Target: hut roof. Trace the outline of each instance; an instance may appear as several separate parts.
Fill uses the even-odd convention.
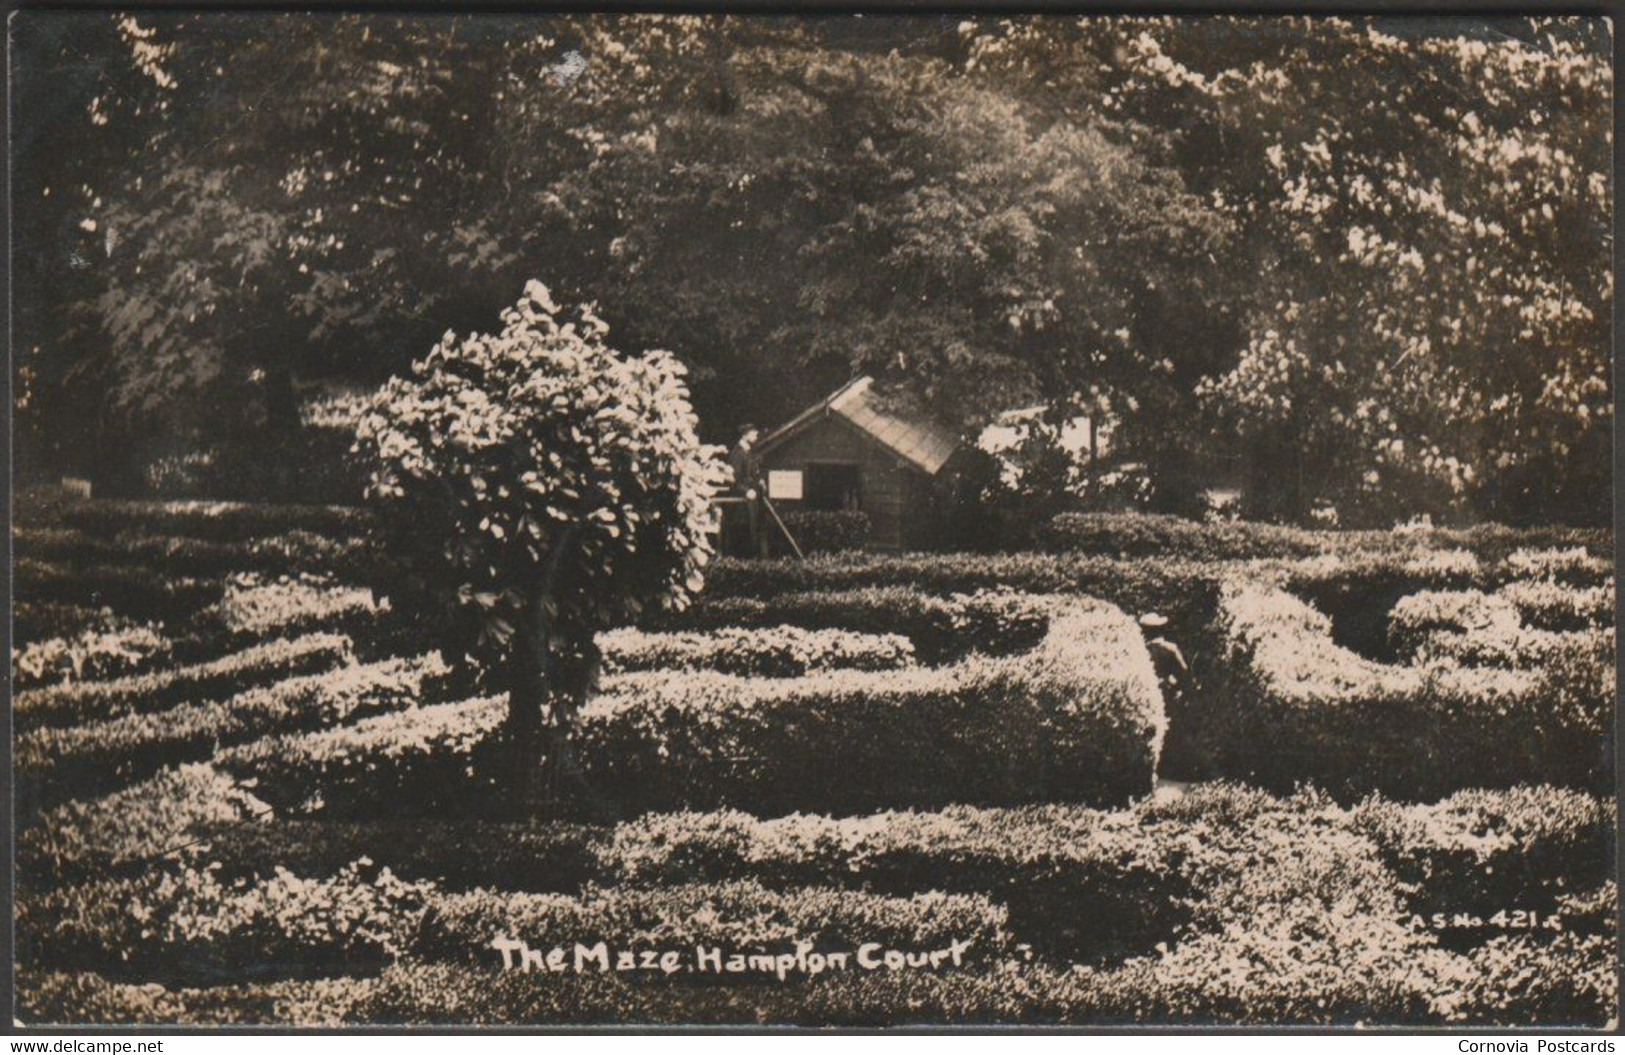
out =
[[[923,418],[907,417],[882,406],[873,389],[872,378],[864,376],[850,382],[825,399],[807,409],[767,436],[756,448],[763,454],[813,423],[832,415],[841,418],[899,457],[929,475],[936,475],[960,446],[959,438],[941,425]]]

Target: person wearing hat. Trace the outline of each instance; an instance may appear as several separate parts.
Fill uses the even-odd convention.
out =
[[[742,426],[738,439],[728,455],[728,462],[734,475],[734,490],[744,497],[748,515],[750,538],[750,548],[760,556],[767,556],[767,541],[760,528],[760,504],[761,498],[760,475],[760,463],[755,451],[755,447],[760,435],[757,426],[748,423]]]

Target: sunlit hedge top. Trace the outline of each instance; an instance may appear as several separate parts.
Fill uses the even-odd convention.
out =
[[[700,444],[681,364],[666,352],[624,357],[605,344],[607,326],[587,307],[568,320],[542,283],[531,281],[517,304],[503,312],[500,333],[462,338],[450,333],[405,377],[394,378],[381,389],[358,425],[357,449],[374,464],[369,494],[383,505],[417,583],[449,599],[454,613],[475,617],[481,644],[505,643],[552,561],[557,561],[556,588],[551,595],[561,624],[591,629],[627,620],[649,605],[682,606],[702,584],[702,570],[710,557],[715,495],[727,477],[720,449]]]

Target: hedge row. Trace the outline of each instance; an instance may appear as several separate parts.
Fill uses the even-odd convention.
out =
[[[179,578],[139,565],[94,565],[75,567],[21,558],[14,563],[13,594],[31,603],[42,602],[111,609],[118,614],[135,620],[177,623],[221,598],[225,588],[221,581]]]
[[[283,869],[254,883],[222,883],[210,869],[179,867],[67,886],[40,895],[26,894],[18,900],[19,964],[98,971],[175,983],[194,979],[280,977],[374,969],[398,959],[500,968],[505,956],[494,940],[504,937],[541,950],[602,942],[615,949],[679,949],[691,956],[698,945],[762,954],[853,951],[866,941],[915,952],[959,947],[961,963],[984,963],[1009,949],[1004,910],[982,897],[933,893],[891,898],[860,891],[814,888],[775,892],[751,881],[679,886],[656,890],[590,888],[577,895],[440,891],[431,884],[406,882],[362,859],[329,878],[305,878]],[[716,980],[738,984],[740,977],[722,974]]]
[[[222,745],[239,744],[285,731],[320,728],[417,704],[447,672],[437,653],[414,659],[397,659],[292,678],[219,701],[181,705],[156,713],[138,712],[63,728],[38,728],[18,736],[15,743],[15,762],[23,816],[48,805],[116,790],[168,766],[206,759]]]
[[[568,973],[543,979],[519,970],[408,962],[388,967],[379,976],[240,984],[211,990],[120,983],[101,974],[49,972],[25,966],[19,972],[19,1017],[25,1024],[124,1024],[191,1023],[488,1025],[641,1023],[848,1026],[971,1024],[1139,1025],[1204,1024],[1288,1025],[1603,1026],[1618,1013],[1613,936],[1580,929],[1547,935],[1507,935],[1465,956],[1427,947],[1405,933],[1291,932],[1268,926],[1256,935],[1199,939],[1110,970],[1068,970],[1007,962],[975,969],[843,970],[787,985],[721,985],[679,974],[667,980],[645,973]],[[1591,900],[1615,898],[1611,883]]]
[[[839,813],[903,807],[931,808],[955,801],[1002,805],[1038,801],[1120,803],[1150,792],[1165,722],[1155,673],[1137,625],[1116,608],[1098,602],[1077,601],[1056,610],[1044,641],[1032,652],[1005,658],[974,657],[948,667],[885,673],[842,671],[792,680],[744,679],[709,673],[653,673],[625,676],[608,683],[582,714],[579,754],[592,786],[616,790],[620,816],[657,809],[739,807],[764,815],[809,809]]]
[[[1150,792],[1163,729],[1160,692],[1137,626],[1117,609],[1082,600],[1055,615],[1043,644],[1031,654],[1001,659],[979,657],[945,668],[891,672],[840,671],[797,679],[751,679],[696,672],[626,674],[610,678],[582,714],[576,749],[578,765],[600,797],[562,800],[560,810],[617,815],[660,809],[733,805],[767,813],[808,808],[837,812],[970,801],[994,804],[1039,801],[1122,802]],[[489,813],[489,777],[467,778],[503,717],[498,701],[473,701],[233,751],[220,764],[259,778],[259,793],[274,803],[340,820],[388,816],[407,800],[430,816]]]
[[[286,576],[271,581],[251,574],[230,577],[219,601],[194,622],[203,625],[218,624],[230,638],[246,639],[296,631],[359,629],[373,626],[387,606],[379,603],[368,588],[345,585],[317,576]]]
[[[1565,655],[1595,655],[1601,662],[1610,663],[1614,639],[1612,612],[1597,613],[1592,599],[1598,591],[1592,588],[1574,588],[1551,583],[1518,583],[1494,593],[1479,591],[1423,591],[1401,599],[1390,613],[1390,642],[1397,656],[1412,660],[1442,657],[1471,665],[1523,668],[1538,668],[1563,663]],[[1572,618],[1543,620],[1579,629],[1550,630],[1527,626],[1518,600],[1530,609],[1529,597],[1542,600],[1546,612],[1566,611]]]
[[[18,692],[13,701],[14,725],[20,732],[46,726],[102,720],[127,713],[158,711],[192,699],[225,697],[285,678],[326,669],[344,661],[350,654],[350,640],[342,635],[310,634],[291,639],[277,639],[209,662],[102,681],[81,681]]]
[[[147,624],[133,624],[126,620],[108,620],[109,625],[88,627],[75,634],[33,641],[12,650],[12,687],[14,691],[56,684],[113,678],[134,673],[168,659],[172,643],[157,629]]]
[[[872,528],[869,516],[861,511],[798,510],[785,512],[782,517],[785,527],[795,539],[803,553],[822,553],[861,550],[867,544]],[[782,555],[789,553],[789,546],[778,532],[768,530],[768,540],[775,553]]]
[[[594,884],[654,887],[752,880],[776,889],[835,885],[898,895],[929,889],[983,895],[1008,907],[1011,929],[1044,955],[1063,960],[1111,961],[1142,953],[1189,925],[1215,924],[1257,902],[1323,898],[1378,914],[1495,913],[1509,906],[1546,913],[1568,891],[1589,889],[1612,877],[1613,802],[1552,786],[1461,793],[1433,805],[1408,805],[1377,798],[1346,810],[1313,795],[1282,800],[1239,785],[1198,785],[1176,802],[1147,801],[1126,812],[1062,806],[890,813],[856,819],[798,815],[764,821],[736,812],[649,815],[612,827],[401,820],[382,824],[264,820],[265,802],[207,767],[187,767],[102,801],[60,807],[19,840],[19,874],[71,882],[165,855],[210,866],[225,880],[264,878],[283,868],[305,875],[332,875],[363,855],[409,879],[431,880],[443,888],[569,893]]]
[[[36,966],[112,972],[127,977],[178,982],[219,978],[289,977],[312,971],[334,973],[378,968],[401,954],[434,891],[429,885],[407,883],[357,862],[331,878],[298,877],[284,870],[254,883],[222,883],[211,870],[186,867],[153,869],[138,875],[64,885],[43,894],[24,893],[17,901],[18,962]]]
[[[31,643],[56,638],[71,637],[85,632],[137,625],[134,621],[114,614],[110,608],[96,608],[81,604],[37,601],[16,597],[14,592],[12,615],[12,644],[14,651]]]
[[[238,778],[253,780],[256,794],[285,814],[318,816],[330,820],[399,818],[404,807],[415,818],[473,817],[490,816],[498,799],[492,772],[500,746],[496,735],[507,717],[506,699],[486,697],[381,715],[349,725],[309,733],[272,736],[217,753],[214,764]]]
[[[233,542],[300,531],[348,540],[366,531],[373,521],[367,511],[358,507],[195,501],[94,500],[66,502],[38,517],[41,522],[69,527],[107,538],[129,533],[144,535],[177,536],[224,542]]]
[[[35,824],[20,831],[16,844],[16,875],[21,886],[47,882],[67,882],[153,859],[203,841],[215,825],[232,826],[267,815],[269,808],[229,776],[207,764],[184,764],[101,798],[67,802],[43,814]],[[263,829],[256,825],[243,825],[234,829],[249,833]]]
[[[211,578],[242,572],[285,574],[291,572],[320,572],[362,576],[378,566],[376,550],[355,540],[296,530],[284,534],[233,541],[218,541],[180,536],[144,535],[128,531],[109,537],[68,528],[22,527],[14,531],[14,550],[18,555],[43,561],[77,566],[132,561],[183,576]]]
[[[1613,624],[1615,611],[1615,587],[1611,579],[1604,584],[1586,587],[1576,587],[1552,581],[1528,581],[1509,583],[1499,593],[1515,607],[1526,624],[1536,629],[1558,632],[1585,630]]]
[[[650,632],[717,631],[738,628],[764,629],[783,627],[908,637],[922,662],[935,665],[976,652],[996,655],[1028,650],[1041,639],[1048,625],[1049,600],[1000,589],[942,597],[907,586],[882,586],[840,590],[810,590],[760,598],[705,594],[685,611],[661,613],[644,621]]]
[[[1431,798],[1470,786],[1502,787],[1526,781],[1600,787],[1608,785],[1614,670],[1594,653],[1567,655],[1535,672],[1454,665],[1396,666],[1369,660],[1334,641],[1331,620],[1294,595],[1270,584],[1235,579],[1222,588],[1209,688],[1185,717],[1188,733],[1196,727],[1205,755],[1217,774],[1282,789],[1307,780],[1345,795],[1379,791],[1404,797]]]
[[[1606,530],[1558,527],[1514,528],[1493,524],[1467,528],[1428,528],[1413,530],[1324,531],[1256,522],[1199,522],[1166,515],[1134,513],[1066,513],[1056,516],[1041,535],[1046,548],[1056,552],[1128,556],[1158,556],[1200,560],[1291,559],[1321,555],[1375,554],[1433,550],[1469,550],[1495,562],[1508,561],[1510,574],[1522,577],[1556,568],[1567,574],[1594,575],[1604,566],[1611,573],[1612,537]]]
[[[789,625],[757,629],[723,628],[707,632],[647,632],[624,628],[601,636],[605,672],[664,670],[710,670],[729,674],[764,677],[799,677],[815,671],[846,669],[875,671],[898,669],[914,665],[914,647],[907,638],[897,634],[865,634],[836,629],[810,630]]]
[[[522,893],[504,894],[481,890],[437,896],[409,952],[416,960],[497,966],[504,960],[492,939],[506,936],[538,949],[602,941],[618,949],[682,949],[686,954],[700,944],[743,953],[795,954],[797,950],[854,952],[864,942],[912,952],[961,947],[961,963],[985,964],[1010,950],[1005,910],[980,896],[932,892],[893,897],[861,891],[814,887],[777,891],[750,880],[682,885],[654,889],[590,887],[578,895]],[[716,981],[738,985],[742,979],[722,974]],[[758,981],[776,980],[776,974],[756,975]]]

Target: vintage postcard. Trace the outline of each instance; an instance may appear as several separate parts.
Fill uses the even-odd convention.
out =
[[[25,10],[10,22],[14,332],[11,668],[17,1023],[22,1026],[1266,1027],[1598,1029],[1618,1025],[1612,436],[1612,25],[1601,17],[228,13],[224,11]]]

